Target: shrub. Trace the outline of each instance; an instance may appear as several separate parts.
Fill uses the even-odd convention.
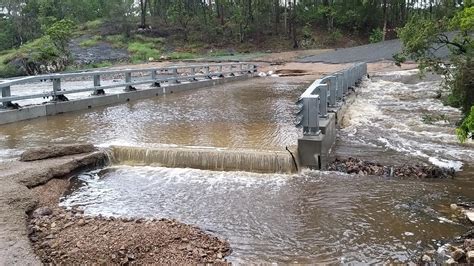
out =
[[[381,42],[383,39],[383,32],[380,28],[377,28],[373,29],[369,37],[369,41],[370,43],[374,43]]]
[[[472,106],[469,115],[465,118],[460,126],[456,130],[457,136],[461,143],[465,142],[468,138],[474,138],[474,106]]]

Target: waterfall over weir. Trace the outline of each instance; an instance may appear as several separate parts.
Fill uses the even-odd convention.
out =
[[[216,148],[170,147],[147,148],[141,147],[111,146],[111,161],[115,164],[122,164],[136,166],[155,166],[177,168],[192,168],[205,170],[228,171],[242,171],[262,173],[295,173],[297,170],[291,154],[286,151],[266,151],[244,150],[235,150]]]

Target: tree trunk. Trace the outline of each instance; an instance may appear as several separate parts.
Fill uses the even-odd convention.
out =
[[[384,0],[383,3],[383,40],[384,42],[386,38],[387,28],[387,0]]]

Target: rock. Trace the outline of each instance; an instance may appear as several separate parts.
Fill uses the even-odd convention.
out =
[[[474,211],[472,210],[465,210],[464,213],[468,220],[472,223],[474,223]]]
[[[468,251],[466,257],[466,259],[467,263],[471,264],[474,263],[474,251],[472,250],[470,251]]]
[[[421,261],[425,263],[427,263],[432,262],[432,258],[426,254],[424,256],[423,254]]]
[[[73,222],[70,222],[66,223],[63,227],[63,229],[65,229],[73,225],[75,223]]]
[[[457,210],[458,208],[457,204],[450,204],[450,208],[453,210]]]
[[[34,148],[29,149],[24,152],[23,153],[20,158],[20,161],[32,161],[58,157],[77,154],[85,153],[89,153],[94,151],[97,149],[93,145],[89,144],[78,144],[74,145],[57,145],[44,147]]]
[[[456,264],[456,262],[453,258],[449,258],[449,259],[445,261],[445,264],[450,265]]]
[[[451,257],[456,261],[460,261],[465,255],[465,252],[461,249],[457,248],[451,253]]]
[[[77,226],[84,226],[86,223],[84,219],[80,219],[82,220],[79,220],[77,224],[79,225]]]
[[[33,213],[33,217],[37,218],[45,216],[49,216],[53,213],[51,209],[47,207],[43,207],[36,209]]]
[[[464,242],[463,246],[465,250],[470,251],[474,250],[474,239],[465,239]]]

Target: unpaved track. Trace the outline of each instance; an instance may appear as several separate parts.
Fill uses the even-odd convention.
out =
[[[0,265],[37,265],[41,264],[39,260],[34,253],[29,241],[27,231],[27,213],[32,210],[36,206],[37,201],[33,193],[28,187],[34,187],[45,183],[54,178],[63,176],[82,168],[95,164],[100,158],[104,158],[105,154],[97,153],[70,156],[46,160],[25,163],[18,161],[1,162],[0,167]]]

